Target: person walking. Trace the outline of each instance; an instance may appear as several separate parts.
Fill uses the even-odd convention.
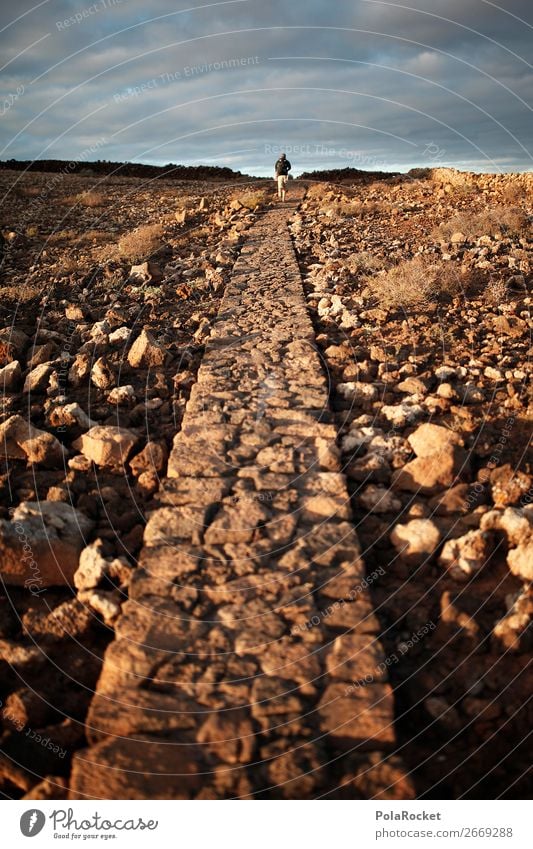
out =
[[[286,188],[288,180],[288,174],[291,169],[291,164],[287,158],[285,153],[282,153],[275,164],[275,172],[277,181],[278,193],[278,197],[283,201],[285,201],[286,195]]]

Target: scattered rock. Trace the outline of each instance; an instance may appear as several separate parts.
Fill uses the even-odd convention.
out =
[[[474,530],[461,537],[448,540],[445,544],[439,559],[439,564],[456,580],[466,580],[481,570],[487,563],[492,553],[493,547],[490,533],[479,530]]]
[[[150,332],[143,330],[132,345],[128,354],[128,362],[133,368],[148,367],[156,367],[164,364],[167,356],[165,348],[156,341]]]
[[[13,510],[11,521],[0,520],[0,571],[6,583],[25,587],[33,594],[38,595],[47,587],[57,585],[71,585],[77,568],[80,553],[93,526],[93,522],[88,517],[68,504],[60,502],[23,502]]]
[[[13,415],[0,426],[0,445],[8,458],[26,459],[30,463],[42,465],[48,468],[57,468],[63,466],[66,460],[67,452],[61,443],[51,434],[34,427],[20,415]]]
[[[440,542],[441,536],[439,529],[431,519],[414,519],[406,524],[397,524],[391,532],[390,538],[400,558],[409,564],[415,566],[427,562],[435,553]]]
[[[533,535],[530,541],[510,550],[507,557],[507,562],[512,573],[525,582],[531,582],[533,579]]]
[[[112,404],[115,404],[119,406],[133,406],[136,402],[136,397],[134,387],[128,384],[129,385],[120,386],[113,388],[107,397],[107,401]]]
[[[163,443],[149,441],[142,451],[131,459],[129,463],[132,473],[137,477],[144,472],[154,472],[158,473],[162,472],[167,462],[168,454],[166,447]]]
[[[19,385],[22,375],[20,364],[18,360],[15,360],[0,368],[0,391],[8,393],[14,391],[17,387]]]
[[[370,512],[375,513],[396,513],[401,510],[402,505],[401,502],[390,490],[383,486],[373,484],[369,484],[357,497],[358,504]]]
[[[419,426],[415,432],[407,438],[417,457],[395,472],[393,476],[393,486],[398,489],[429,494],[433,494],[442,488],[452,486],[459,474],[466,474],[467,455],[463,448],[463,440],[458,434],[436,425],[426,423]]]
[[[91,382],[97,387],[103,390],[108,389],[114,385],[115,381],[113,370],[105,357],[100,357],[94,364],[91,370]]]
[[[36,367],[29,372],[24,382],[23,391],[26,394],[34,392],[35,393],[45,392],[48,387],[53,368],[49,363],[44,363]]]
[[[73,443],[73,447],[78,450],[87,458],[99,466],[124,466],[133,448],[139,441],[139,437],[131,431],[124,428],[113,426],[95,426]]]

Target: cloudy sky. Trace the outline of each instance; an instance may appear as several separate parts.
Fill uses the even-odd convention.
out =
[[[372,170],[401,170],[438,163],[476,171],[532,170],[533,20],[531,0],[231,0],[212,3],[199,0],[40,0],[2,0],[0,19],[2,94],[0,113],[0,160],[43,158],[221,164],[255,175],[270,174],[278,151],[287,151],[295,171],[352,166]]]

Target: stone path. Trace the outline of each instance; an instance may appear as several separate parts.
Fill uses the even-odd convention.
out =
[[[140,562],[104,663],[87,722],[89,747],[76,755],[71,780],[71,798],[313,798],[332,791],[342,782],[349,797],[408,796],[411,790],[394,751],[393,699],[366,581],[343,475],[339,471],[327,383],[316,348],[287,224],[289,205],[269,210],[251,228],[215,321],[159,496],[159,505],[147,524]]]

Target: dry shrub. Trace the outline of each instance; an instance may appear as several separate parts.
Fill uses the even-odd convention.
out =
[[[378,214],[386,212],[390,209],[390,205],[384,201],[376,200],[371,200],[363,205],[362,212],[364,214]]]
[[[32,198],[40,195],[42,190],[42,189],[37,186],[22,186],[18,188],[17,193],[22,197]]]
[[[331,191],[331,185],[320,182],[312,184],[307,190],[305,198],[307,200],[323,200],[328,192]]]
[[[60,230],[50,234],[46,239],[46,245],[55,245],[65,243],[72,243],[78,241],[79,237],[78,231],[71,229],[64,230]]]
[[[108,232],[104,230],[94,229],[90,229],[82,233],[79,238],[80,243],[82,242],[87,244],[88,243],[95,244],[93,243],[101,244],[110,241],[110,236]]]
[[[375,256],[370,251],[363,251],[351,255],[347,260],[346,264],[349,271],[355,275],[368,274],[382,270],[384,266],[384,261]]]
[[[404,261],[380,274],[365,277],[365,283],[370,288],[380,304],[387,308],[399,308],[410,309],[423,306],[437,299],[441,295],[454,296],[464,289],[465,282],[450,263],[440,263],[432,262],[425,258],[418,256],[412,259]]]
[[[527,191],[524,184],[515,182],[511,177],[510,182],[505,183],[501,191],[501,196],[505,205],[512,206],[526,201],[527,197]]]
[[[0,301],[15,301],[19,303],[25,303],[31,301],[43,292],[37,286],[24,284],[19,286],[9,286],[0,288]]]
[[[119,254],[124,258],[130,261],[141,260],[146,260],[158,250],[162,247],[163,226],[159,224],[144,225],[122,236],[118,243]]]
[[[434,236],[448,241],[455,232],[463,233],[468,241],[473,241],[484,235],[491,235],[502,234],[508,236],[519,236],[525,233],[529,227],[527,215],[523,209],[516,207],[501,206],[490,209],[486,209],[477,214],[459,213],[440,225],[434,232]]]
[[[107,198],[103,193],[90,190],[77,194],[75,201],[79,204],[86,207],[93,208],[102,206],[107,202]]]
[[[364,207],[359,199],[354,199],[346,197],[341,197],[334,205],[334,211],[340,216],[359,216],[366,208]]]
[[[483,294],[483,299],[485,303],[491,306],[496,306],[506,301],[508,293],[506,283],[501,279],[490,279]]]

